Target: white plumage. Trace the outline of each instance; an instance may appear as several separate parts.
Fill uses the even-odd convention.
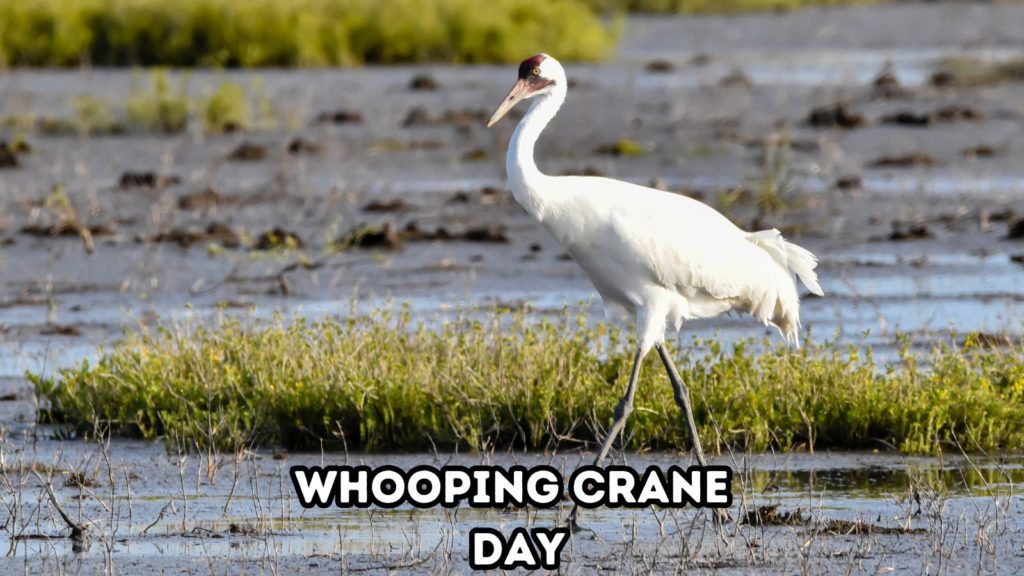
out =
[[[564,69],[555,59],[542,54],[523,61],[515,87],[491,118],[490,127],[522,99],[533,99],[533,103],[511,138],[506,164],[510,186],[517,201],[555,236],[560,244],[586,272],[607,306],[623,309],[636,318],[638,345],[630,384],[616,414],[616,419],[595,462],[599,465],[631,410],[640,361],[653,348],[657,348],[675,388],[677,401],[684,410],[699,460],[705,463],[689,405],[689,395],[662,345],[667,328],[678,330],[686,320],[711,317],[733,310],[749,313],[763,323],[776,325],[788,342],[798,345],[799,301],[795,276],[814,294],[823,295],[814,270],[817,260],[809,251],[784,240],[776,229],[747,233],[711,207],[687,197],[608,178],[573,176],[552,177],[540,173],[534,162],[534,146],[540,134],[565,101],[567,84]]]

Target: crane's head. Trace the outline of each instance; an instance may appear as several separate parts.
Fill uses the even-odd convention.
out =
[[[546,54],[538,54],[523,61],[519,67],[517,81],[508,95],[489,119],[486,127],[491,127],[520,101],[551,92],[557,89],[564,89],[566,82],[565,72],[559,62]]]

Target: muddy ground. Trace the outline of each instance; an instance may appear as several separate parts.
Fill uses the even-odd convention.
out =
[[[63,450],[60,467],[101,465],[94,494],[56,482],[57,496],[88,520],[105,517],[85,554],[69,554],[69,540],[15,540],[7,522],[8,568],[92,569],[112,563],[120,569],[274,572],[308,565],[324,572],[347,566],[464,570],[464,537],[455,535],[438,549],[437,525],[460,534],[479,520],[428,513],[377,514],[381,528],[366,535],[366,517],[331,512],[309,519],[279,486],[285,466],[321,455],[274,460],[269,453],[243,457],[236,467],[246,486],[263,494],[226,505],[224,470],[208,481],[196,457],[167,459],[163,447],[113,442],[108,467],[98,447],[62,442],[48,430],[24,443],[34,411],[24,371],[48,371],[90,355],[131,326],[220,313],[267,316],[277,312],[317,316],[404,302],[425,316],[472,305],[530,306],[541,313],[581,307],[600,318],[600,304],[584,275],[503,191],[503,152],[514,122],[486,130],[482,124],[515,79],[512,66],[423,66],[314,71],[190,72],[187,87],[198,97],[228,78],[249,87],[257,76],[273,106],[275,128],[205,136],[196,122],[182,135],[59,136],[28,132],[29,151],[0,154],[18,165],[0,169],[0,370],[7,461],[48,462]],[[569,65],[570,99],[538,147],[539,166],[549,173],[600,173],[703,198],[746,228],[776,227],[819,255],[826,298],[805,300],[802,315],[809,335],[891,350],[898,332],[909,333],[919,346],[972,330],[1020,335],[1024,239],[1008,239],[1024,209],[1024,81],[965,86],[933,77],[949,57],[1007,62],[1024,57],[1024,5],[1005,3],[903,3],[885,6],[729,17],[628,19],[617,57],[603,65]],[[1011,571],[1022,564],[1020,501],[973,497],[961,481],[936,515],[916,517],[926,534],[824,536],[811,525],[691,533],[689,511],[675,519],[665,548],[655,552],[656,514],[595,512],[596,539],[574,539],[571,572],[593,572],[597,568],[663,571],[679,566],[747,572],[915,571]],[[71,96],[84,93],[120,104],[140,77],[123,70],[11,71],[0,74],[0,117],[73,117]],[[862,496],[841,486],[804,484],[779,499],[788,512],[811,499],[804,512],[897,526],[907,486]],[[56,536],[68,531],[45,505],[37,478],[0,496],[18,530]],[[745,317],[694,323],[685,333],[730,339],[771,334]],[[876,465],[908,479],[906,458],[844,454],[841,469]],[[551,522],[554,511],[483,515],[483,523]],[[828,458],[793,456],[771,472],[835,466]],[[260,526],[256,534],[231,533],[223,517]],[[580,455],[523,456],[574,467]],[[433,79],[434,89],[412,89],[417,75]],[[152,529],[141,532],[169,502],[177,502]],[[65,192],[71,207],[54,201],[55,185]],[[772,503],[776,494],[755,492],[758,503]],[[785,160],[777,165],[763,158],[781,150]],[[229,565],[207,564],[221,555],[232,559]],[[8,126],[2,136],[13,143],[18,133]],[[181,555],[203,551],[185,564]]]

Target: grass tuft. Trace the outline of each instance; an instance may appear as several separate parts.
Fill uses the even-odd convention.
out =
[[[413,325],[407,313],[379,312],[368,318],[251,325],[227,319],[215,327],[169,328],[131,334],[93,363],[85,362],[52,378],[29,375],[46,406],[40,420],[71,425],[84,432],[100,429],[151,439],[166,437],[187,445],[233,449],[254,444],[306,448],[343,445],[370,450],[420,450],[438,446],[549,448],[595,442],[610,423],[630,368],[631,353],[620,333],[602,326],[588,327],[580,318],[529,321],[521,314],[496,313],[483,319],[450,322],[434,328]],[[925,356],[903,351],[897,365],[878,365],[870,353],[825,343],[794,351],[770,347],[758,354],[749,341],[727,349],[712,341],[675,355],[683,377],[690,386],[702,441],[712,451],[736,449],[767,450],[895,448],[908,453],[935,453],[961,444],[966,450],[1024,449],[1024,368],[1018,348],[1002,352],[984,349],[969,338],[961,349],[939,346]],[[637,449],[681,448],[687,445],[684,425],[656,355],[650,355],[642,373],[635,412],[627,428],[631,447]]]
[[[542,48],[567,60],[597,60],[609,52],[617,36],[613,26],[603,23],[583,0],[536,2],[532,0],[490,0],[485,7],[477,0],[250,0],[179,0],[171,3],[148,0],[35,0],[31,2],[0,2],[0,66],[75,66],[85,63],[101,66],[242,67],[294,66],[315,67],[405,62],[447,61],[454,62],[516,62]]]

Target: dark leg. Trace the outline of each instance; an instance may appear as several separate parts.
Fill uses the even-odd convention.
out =
[[[612,426],[608,432],[599,452],[593,463],[596,466],[601,466],[615,440],[624,427],[626,421],[634,409],[634,398],[641,365],[643,360],[641,351],[638,347],[636,352],[629,382],[625,393],[618,405],[615,412],[615,419]]]
[[[675,400],[684,413],[691,438],[693,449],[701,466],[706,466],[707,462],[701,445],[693,415],[690,400],[689,390],[679,375],[672,360],[663,344],[657,344],[656,349],[665,367],[673,387]]]
[[[707,466],[707,462],[701,445],[691,406],[689,391],[676,369],[672,360],[663,344],[657,344],[656,348],[665,367],[673,387],[675,400],[684,413],[691,438],[694,452],[701,466]],[[724,524],[732,519],[727,509],[715,509],[714,519],[717,523]]]
[[[638,348],[635,355],[631,374],[627,388],[615,411],[615,419],[592,465],[599,466],[603,463],[616,439],[624,427],[626,421],[634,409],[634,399],[639,373],[643,358],[642,350]],[[568,519],[571,526],[575,527],[578,514],[578,504],[572,510]]]

